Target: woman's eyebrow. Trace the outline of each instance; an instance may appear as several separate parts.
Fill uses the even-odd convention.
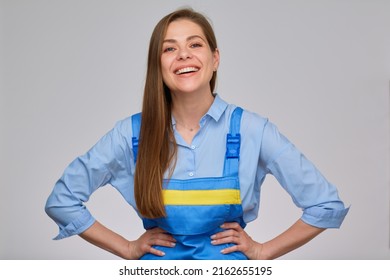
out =
[[[201,39],[202,41],[206,41],[201,37],[203,36],[197,35],[192,35],[188,37],[187,38],[186,40],[187,42],[197,38]],[[177,43],[177,40],[173,39],[165,39],[164,38],[163,43]]]
[[[204,41],[205,41],[202,36],[198,35],[193,35],[189,37],[188,36],[187,41],[188,41],[198,38]]]

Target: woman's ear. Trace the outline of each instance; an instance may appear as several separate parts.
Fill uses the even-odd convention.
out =
[[[213,61],[214,72],[216,72],[219,66],[220,60],[220,55],[219,50],[217,47],[213,53],[213,57],[214,63]]]

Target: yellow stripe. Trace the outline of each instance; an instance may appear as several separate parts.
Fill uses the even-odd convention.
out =
[[[231,204],[241,204],[240,195],[240,191],[233,189],[221,189],[217,190],[163,190],[163,200],[165,205],[208,205]]]

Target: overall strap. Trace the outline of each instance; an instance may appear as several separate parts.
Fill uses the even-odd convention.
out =
[[[133,135],[132,139],[132,143],[134,158],[134,164],[136,163],[138,151],[139,137],[141,122],[141,113],[138,113],[131,116],[132,122],[132,131]]]
[[[238,106],[233,112],[231,116],[230,123],[230,130],[227,135],[226,144],[226,151],[224,167],[223,176],[229,176],[238,177],[239,166],[240,146],[241,141],[240,130],[240,126],[243,109]]]

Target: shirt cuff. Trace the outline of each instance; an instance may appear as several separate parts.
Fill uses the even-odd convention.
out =
[[[350,207],[341,209],[326,209],[318,207],[311,207],[306,209],[305,209],[301,219],[306,223],[316,227],[323,228],[340,228],[343,221],[348,212]]]
[[[60,232],[59,233],[53,240],[58,240],[75,235],[82,233],[84,231],[90,227],[95,221],[95,220],[92,216],[89,211],[86,211],[83,213],[77,218],[69,224],[64,228],[60,228]]]

